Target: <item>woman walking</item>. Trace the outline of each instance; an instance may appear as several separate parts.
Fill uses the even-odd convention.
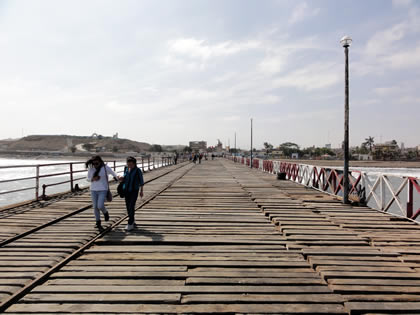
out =
[[[100,210],[103,213],[105,221],[109,221],[109,214],[105,206],[105,202],[109,189],[108,176],[111,175],[114,177],[114,180],[118,180],[117,175],[109,166],[105,164],[100,156],[95,156],[88,160],[85,164],[88,169],[87,179],[91,184],[91,195],[94,211],[96,222],[96,226],[101,232],[103,229],[101,222]]]
[[[127,211],[129,217],[127,226],[125,228],[126,231],[131,231],[136,227],[135,220],[135,207],[138,196],[143,197],[143,191],[144,181],[142,171],[137,167],[136,160],[134,157],[131,156],[127,158],[127,166],[124,172],[124,177],[119,180],[124,183],[123,186]]]

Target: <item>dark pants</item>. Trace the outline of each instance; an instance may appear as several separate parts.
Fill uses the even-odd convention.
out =
[[[128,217],[129,215],[128,224],[130,225],[134,224],[135,220],[135,207],[139,192],[139,190],[137,190],[130,192],[126,192],[125,197],[125,199],[127,211]]]

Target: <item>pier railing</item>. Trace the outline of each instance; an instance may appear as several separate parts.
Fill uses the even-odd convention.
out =
[[[34,200],[47,199],[47,189],[51,187],[68,184],[69,191],[73,192],[87,187],[80,187],[78,184],[86,180],[87,171],[83,162],[63,162],[61,163],[54,163],[30,165],[22,165],[0,166],[0,171],[9,169],[16,170],[25,169],[26,173],[30,173],[32,175],[22,177],[2,179],[0,174],[0,185],[9,184],[19,188],[9,189],[4,189],[0,190],[0,195],[6,195],[10,194],[30,191],[34,192]],[[165,156],[157,158],[138,158],[138,167],[147,172],[159,168],[174,164],[173,158]],[[126,163],[121,161],[112,160],[104,162],[109,166],[118,174],[123,173]],[[178,161],[182,162],[181,157]]]
[[[368,172],[357,170],[350,170],[349,175],[350,184],[349,191],[350,192],[349,199],[354,202],[365,205],[378,210],[418,221],[420,221],[420,178],[375,172]],[[343,170],[339,168],[325,167],[272,160],[252,159],[253,168],[269,173],[276,174],[281,178],[289,180],[305,186],[310,187],[340,198],[343,196]],[[233,161],[250,167],[252,161],[248,158],[238,157],[228,157]]]

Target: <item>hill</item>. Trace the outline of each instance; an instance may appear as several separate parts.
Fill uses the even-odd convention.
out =
[[[108,152],[143,152],[151,150],[151,145],[147,143],[134,141],[127,139],[122,139],[110,137],[95,136],[87,137],[63,135],[33,135],[15,140],[0,140],[0,149],[10,151],[31,151],[60,152],[68,152],[74,150],[77,152],[91,151]]]

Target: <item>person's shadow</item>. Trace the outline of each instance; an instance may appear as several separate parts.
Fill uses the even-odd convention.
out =
[[[149,230],[143,227],[139,226],[134,229],[128,232],[129,231],[122,230],[120,229],[114,230],[104,236],[103,239],[107,241],[113,241],[120,242],[127,238],[129,236],[138,235],[136,236],[141,236],[150,237],[153,242],[159,242],[163,241],[163,235]]]

